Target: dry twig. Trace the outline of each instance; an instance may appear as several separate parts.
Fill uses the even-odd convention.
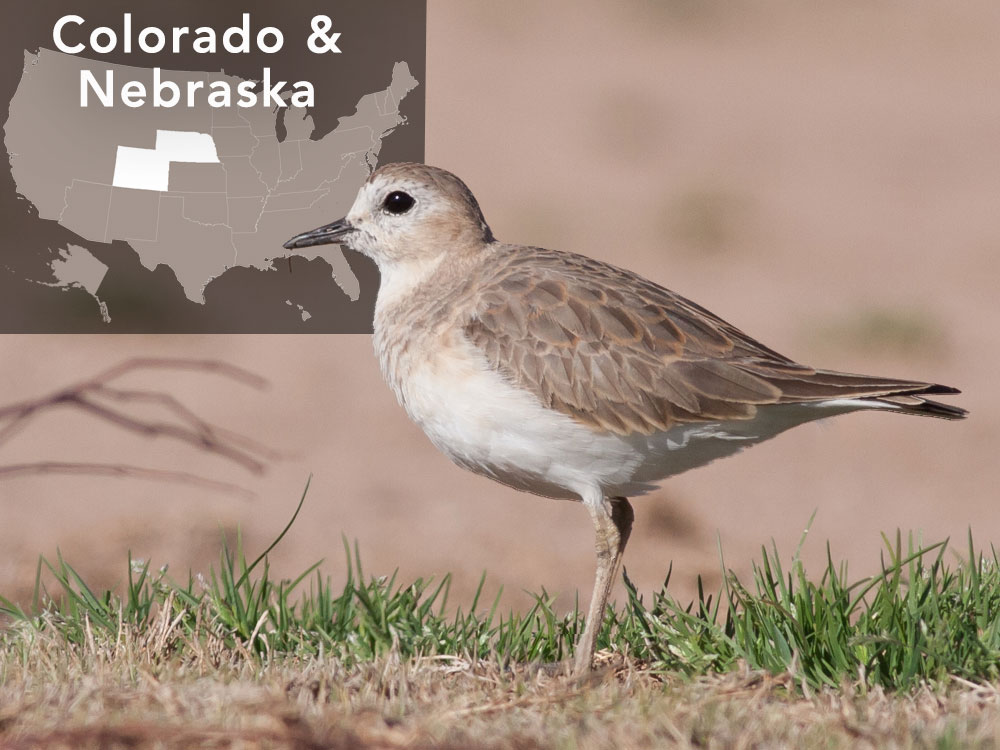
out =
[[[224,362],[199,359],[135,358],[120,363],[95,376],[43,396],[0,407],[0,447],[39,415],[54,408],[64,406],[78,409],[123,429],[150,437],[164,436],[235,462],[254,474],[263,473],[266,461],[277,457],[274,451],[248,437],[209,423],[169,393],[163,391],[121,388],[115,384],[121,377],[134,372],[148,370],[186,370],[217,375],[259,389],[266,387],[266,381],[254,373]],[[173,481],[242,494],[251,494],[236,485],[205,478],[185,472],[140,467],[117,463],[88,463],[41,461],[0,466],[0,480],[30,474],[77,473]],[[126,411],[126,407],[137,404],[160,407],[167,414],[167,420],[144,418]]]

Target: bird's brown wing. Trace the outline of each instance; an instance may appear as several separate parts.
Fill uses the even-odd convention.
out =
[[[578,255],[535,248],[506,246],[496,251],[497,270],[484,287],[477,288],[483,302],[465,328],[466,337],[483,352],[490,365],[519,386],[535,394],[546,405],[593,427],[619,434],[650,434],[678,423],[751,419],[759,405],[819,401],[835,398],[882,398],[915,412],[954,417],[963,415],[962,410],[928,401],[914,394],[957,392],[950,388],[924,383],[817,370],[799,364],[766,347],[703,308],[631,272]]]

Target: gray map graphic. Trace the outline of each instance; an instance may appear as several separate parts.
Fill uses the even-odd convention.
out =
[[[55,221],[88,241],[107,243],[123,239],[135,250],[142,265],[151,271],[162,264],[173,272],[190,302],[205,304],[205,286],[229,269],[241,267],[272,271],[276,258],[286,257],[281,242],[296,233],[347,213],[358,188],[376,164],[383,140],[407,120],[399,111],[401,101],[418,85],[404,60],[386,69],[386,88],[362,96],[352,113],[344,113],[334,129],[316,140],[313,119],[302,107],[213,108],[204,99],[193,107],[153,108],[104,107],[93,101],[86,108],[78,107],[81,69],[91,70],[100,81],[105,70],[113,70],[115,80],[140,81],[152,92],[152,69],[107,64],[41,48],[37,54],[24,53],[24,70],[3,131],[16,190],[36,207],[40,219]],[[94,295],[102,318],[109,323],[117,313],[100,299],[101,269],[107,267],[81,246],[68,245],[49,263],[56,281],[40,283],[79,287]],[[353,301],[359,298],[359,281],[336,246],[295,252],[306,258],[322,257],[331,267],[335,282]],[[160,75],[184,88],[188,80],[228,81],[234,90],[242,79],[215,72],[162,71]],[[197,143],[203,147],[189,162],[183,153],[157,155],[170,135],[170,142]],[[164,184],[139,187],[126,186],[129,156],[136,158],[132,184],[164,171]],[[67,118],[72,119],[72,138],[64,137]],[[308,310],[288,299],[308,321]]]

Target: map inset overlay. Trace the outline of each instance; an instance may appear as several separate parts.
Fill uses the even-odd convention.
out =
[[[39,219],[57,222],[85,240],[101,243],[122,240],[135,250],[142,265],[151,271],[162,265],[172,271],[189,302],[204,304],[206,286],[228,270],[240,267],[268,271],[288,255],[281,245],[289,236],[344,215],[360,185],[377,163],[383,140],[406,121],[399,104],[419,84],[403,60],[385,70],[385,88],[362,96],[352,112],[345,112],[334,129],[317,139],[311,114],[299,107],[212,108],[206,100],[192,107],[130,109],[120,105],[78,107],[80,70],[113,70],[117,79],[139,81],[152,91],[153,69],[114,65],[40,48],[37,54],[25,52],[23,75],[12,100],[3,135],[17,192],[36,207]],[[118,312],[100,298],[100,285],[107,266],[81,245],[66,244],[48,263],[54,279],[39,279],[36,283],[81,288],[93,296],[102,319],[110,323]],[[359,282],[339,248],[325,247],[294,251],[306,259],[321,257],[329,264],[336,284],[353,300],[358,300]],[[189,80],[227,80],[234,89],[243,80],[219,72],[161,71],[161,75],[184,87]],[[288,300],[305,322],[311,315],[296,299]]]

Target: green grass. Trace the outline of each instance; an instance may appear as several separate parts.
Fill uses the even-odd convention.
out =
[[[845,566],[836,564],[831,554],[818,580],[809,577],[796,552],[785,571],[777,549],[763,549],[748,583],[729,573],[721,590],[682,607],[668,592],[669,577],[647,605],[626,576],[628,600],[620,610],[611,605],[597,647],[619,652],[652,670],[692,676],[749,668],[788,676],[801,691],[854,683],[862,692],[876,686],[896,692],[957,678],[979,683],[997,679],[1000,660],[1000,568],[995,549],[987,556],[975,549],[970,535],[967,560],[950,567],[945,561],[946,541],[920,548],[897,533],[894,541],[884,537],[882,574],[849,583]],[[0,648],[16,650],[38,633],[57,634],[71,648],[119,642],[128,634],[141,634],[157,623],[171,623],[163,632],[166,647],[157,652],[176,658],[203,652],[210,641],[231,659],[272,660],[284,657],[328,656],[356,665],[394,653],[402,657],[449,655],[473,661],[492,658],[503,664],[567,660],[583,624],[579,609],[560,616],[544,589],[526,613],[500,613],[498,595],[489,605],[481,600],[484,577],[473,600],[466,607],[449,607],[449,579],[400,583],[396,577],[365,577],[359,552],[344,542],[348,580],[336,591],[316,563],[293,580],[275,580],[266,557],[295,521],[301,502],[291,522],[262,554],[249,562],[238,535],[235,550],[223,545],[218,568],[180,584],[130,558],[124,592],[94,591],[65,559],[39,561],[34,601],[28,611],[0,596],[0,612],[13,621],[0,635]],[[45,569],[58,583],[53,593],[41,583]]]
[[[666,592],[666,583],[647,610],[630,585],[630,602],[623,615],[617,618],[614,639],[623,646],[627,643],[634,655],[662,668],[692,674],[732,670],[742,661],[753,669],[790,674],[804,689],[858,682],[862,689],[877,686],[893,690],[909,689],[925,682],[943,682],[954,676],[978,683],[996,680],[1000,671],[1000,582],[995,549],[989,557],[976,552],[970,534],[967,563],[951,569],[944,562],[947,541],[916,549],[911,540],[905,549],[898,531],[894,542],[886,538],[881,575],[849,583],[844,565],[836,566],[828,549],[828,563],[818,582],[810,580],[797,555],[784,573],[777,550],[762,549],[750,587],[729,574],[724,591],[713,600],[702,594],[697,602],[682,610]]]

